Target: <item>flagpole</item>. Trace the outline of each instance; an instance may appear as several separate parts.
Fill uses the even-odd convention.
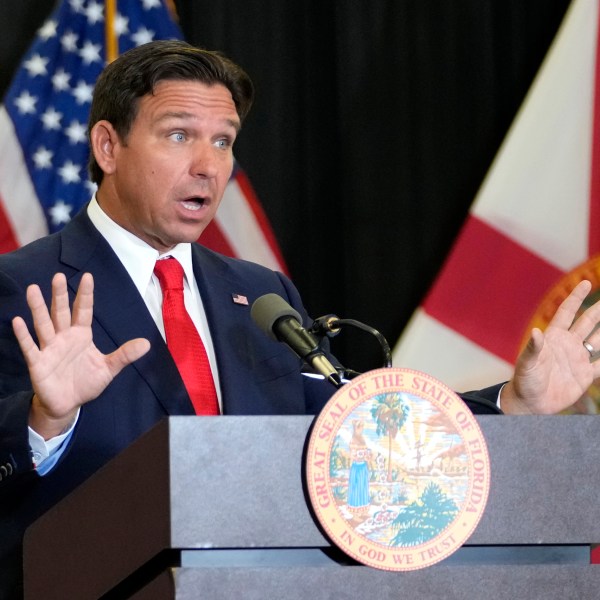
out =
[[[116,0],[105,0],[105,35],[106,57],[107,64],[115,60],[119,54],[117,37],[115,29]]]
[[[165,3],[167,8],[171,15],[171,16],[175,22],[179,22],[179,18],[176,6],[174,0],[165,0]]]
[[[592,127],[592,148],[590,186],[589,211],[588,253],[590,257],[596,257],[600,252],[600,165],[597,163],[600,158],[600,35],[597,34],[595,44],[596,44],[595,53],[593,114]],[[600,10],[597,17],[596,32],[600,31]]]

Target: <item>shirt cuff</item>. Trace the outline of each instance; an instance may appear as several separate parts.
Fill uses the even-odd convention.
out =
[[[498,394],[497,398],[496,403],[499,409],[502,410],[500,399],[501,399],[501,393],[504,388],[506,384],[505,382],[500,388]]]
[[[34,467],[35,469],[39,470],[43,463],[56,454],[61,448],[64,441],[71,436],[79,417],[79,409],[77,415],[68,429],[59,435],[46,440],[30,427],[28,427],[29,437],[29,444],[31,449]]]

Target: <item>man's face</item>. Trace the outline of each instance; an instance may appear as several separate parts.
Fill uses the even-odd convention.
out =
[[[167,251],[178,243],[195,241],[215,215],[233,168],[232,147],[240,125],[239,117],[229,90],[221,84],[209,85],[193,81],[168,80],[161,82],[155,87],[154,94],[141,97],[137,116],[125,141],[120,139],[107,121],[97,123],[95,127],[104,127],[108,133],[99,141],[100,147],[109,150],[109,159],[101,163],[105,176],[98,192],[98,200],[101,206],[113,220],[160,252]]]

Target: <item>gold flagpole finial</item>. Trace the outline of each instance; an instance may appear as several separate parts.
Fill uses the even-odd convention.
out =
[[[105,0],[105,35],[106,57],[107,64],[110,63],[116,59],[119,53],[117,36],[115,28],[116,6],[116,0]]]
[[[171,15],[172,19],[176,22],[178,22],[179,18],[176,6],[174,0],[165,0],[166,6]]]

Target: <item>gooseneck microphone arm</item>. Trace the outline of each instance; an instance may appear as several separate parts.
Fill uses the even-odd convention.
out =
[[[253,304],[251,310],[252,319],[268,336],[287,345],[303,360],[309,364],[337,387],[343,385],[341,371],[346,379],[360,374],[355,371],[342,367],[338,369],[332,365],[320,346],[320,341],[326,336],[331,338],[338,334],[343,326],[348,325],[362,330],[376,337],[381,347],[384,357],[384,367],[392,367],[392,356],[389,344],[383,335],[378,330],[353,319],[341,319],[334,315],[326,315],[315,320],[307,330],[302,325],[302,319],[299,313],[294,309],[280,296],[271,292],[258,298]]]
[[[381,347],[384,361],[384,368],[392,367],[392,354],[389,344],[384,336],[377,330],[359,321],[352,319],[340,319],[335,315],[332,314],[317,318],[309,329],[310,332],[318,336],[334,337],[340,332],[342,326],[347,325],[360,329],[376,337]]]

